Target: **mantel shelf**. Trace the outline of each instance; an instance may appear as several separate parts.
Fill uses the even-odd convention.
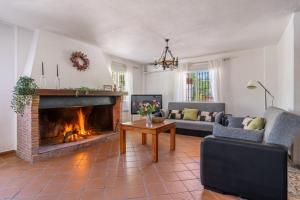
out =
[[[80,94],[76,95],[76,90],[72,89],[37,89],[36,91],[37,95],[41,96],[124,96],[128,95],[128,92],[123,92],[105,91],[90,91],[86,94],[83,94],[83,92],[79,92],[79,93]]]

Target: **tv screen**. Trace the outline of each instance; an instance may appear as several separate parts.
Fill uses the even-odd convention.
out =
[[[160,102],[160,108],[158,109],[162,109],[162,95],[131,95],[131,114],[138,114],[139,106],[142,103],[152,103],[154,99],[155,100],[159,102]]]

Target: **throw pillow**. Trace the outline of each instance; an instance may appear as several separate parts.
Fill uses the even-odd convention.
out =
[[[222,120],[224,116],[224,112],[218,112],[215,117],[215,122],[220,123],[222,123]]]
[[[244,119],[242,123],[243,127],[249,126],[247,125],[254,119],[251,117],[248,117],[244,118]]]
[[[161,118],[162,117],[164,117],[165,118],[169,116],[169,110],[165,109],[160,109]]]
[[[193,120],[193,121],[197,120],[199,110],[198,109],[194,109],[184,108],[183,113],[184,117],[183,115],[183,120]]]
[[[170,109],[168,118],[171,119],[183,119],[183,114],[181,110],[171,110]]]
[[[251,121],[248,125],[244,127],[244,129],[253,130],[260,130],[264,129],[265,125],[265,119],[260,117],[257,117],[252,120]]]
[[[199,114],[198,119],[199,121],[214,122],[215,122],[215,118],[218,112],[213,112],[201,111]]]

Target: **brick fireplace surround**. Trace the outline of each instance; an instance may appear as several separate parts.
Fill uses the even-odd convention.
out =
[[[43,89],[37,89],[37,96],[33,97],[29,105],[26,106],[23,116],[18,115],[17,120],[17,155],[21,158],[27,161],[32,162],[62,155],[72,152],[81,148],[95,144],[106,139],[114,133],[116,133],[119,128],[119,122],[121,122],[121,110],[123,95],[127,95],[127,93],[121,92],[113,92],[107,91],[91,92],[85,95],[79,95],[82,96],[108,97],[112,97],[116,98],[115,104],[113,106],[113,125],[114,129],[111,134],[106,134],[102,137],[98,137],[97,139],[87,139],[83,141],[79,142],[73,142],[69,144],[65,144],[60,146],[60,148],[53,148],[49,150],[45,151],[41,151],[40,142],[39,117],[40,96],[76,96],[76,90],[65,90]]]

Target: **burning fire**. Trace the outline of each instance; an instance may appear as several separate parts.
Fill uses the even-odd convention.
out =
[[[91,131],[90,130],[86,130],[85,124],[86,120],[86,117],[81,108],[77,111],[77,121],[73,123],[68,123],[64,125],[63,136],[64,134],[64,141],[62,142],[67,142],[74,141],[78,140],[80,137],[85,138],[91,135]]]

